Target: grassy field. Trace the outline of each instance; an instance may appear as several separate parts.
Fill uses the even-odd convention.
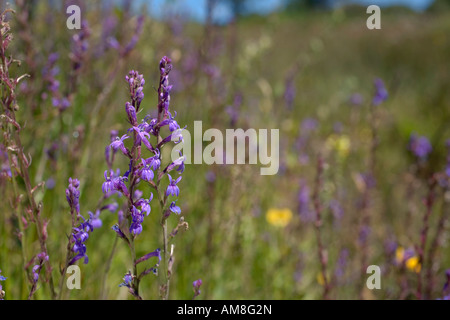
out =
[[[417,14],[404,10],[382,10],[382,30],[367,30],[365,8],[337,9],[333,11],[292,14],[278,13],[265,17],[249,16],[226,26],[207,26],[185,21],[180,16],[158,21],[146,15],[138,43],[127,55],[109,46],[112,36],[125,48],[136,32],[137,16],[118,7],[101,12],[97,7],[82,7],[83,16],[89,24],[88,50],[83,52],[79,68],[74,69],[73,35],[81,31],[66,29],[67,14],[38,3],[31,17],[24,17],[25,8],[16,8],[16,15],[8,15],[14,40],[7,51],[23,63],[10,66],[10,77],[31,74],[18,88],[16,115],[25,154],[32,160],[28,169],[33,186],[45,182],[33,195],[42,204],[41,219],[48,222],[47,247],[53,278],[58,288],[71,230],[71,217],[65,194],[69,177],[80,179],[80,214],[88,218],[88,211],[94,212],[103,196],[104,171],[108,169],[104,156],[113,129],[124,135],[129,127],[124,107],[129,98],[125,77],[129,70],[140,70],[146,81],[139,119],[158,110],[159,60],[165,55],[172,59],[170,110],[177,110],[177,124],[192,131],[194,121],[203,121],[203,128],[279,129],[280,171],[274,176],[260,176],[260,165],[226,165],[186,164],[177,204],[190,227],[175,237],[174,261],[170,286],[170,299],[190,299],[194,296],[192,281],[202,278],[201,299],[416,299],[420,280],[423,299],[444,298],[445,270],[450,268],[448,239],[450,183],[445,171],[449,158],[446,140],[450,139],[450,36],[450,11]],[[7,279],[1,282],[6,299],[27,299],[32,286],[29,280],[33,263],[25,272],[23,267],[41,250],[35,224],[26,212],[29,205],[24,179],[15,173],[14,154],[1,147],[0,270]],[[117,213],[101,211],[102,227],[91,233],[86,244],[89,263],[77,262],[81,269],[81,290],[64,290],[61,296],[67,299],[133,299],[126,289],[117,287],[132,265],[129,248],[110,228],[117,222]],[[152,210],[135,242],[137,257],[162,247],[161,213],[155,199],[151,202]],[[45,71],[51,53],[57,53],[59,92],[71,100],[71,106],[62,112],[53,106]],[[148,275],[139,283],[143,299],[159,299],[162,269],[159,276]],[[412,133],[429,138],[433,150],[426,158],[418,159],[408,147]],[[366,265],[378,265],[381,269],[382,290],[366,289]],[[374,79],[382,79],[390,96],[381,104],[373,107]],[[50,287],[43,270],[33,299],[51,299]],[[117,154],[113,165],[123,173],[129,168],[126,158]],[[172,213],[168,220],[170,231],[177,225],[180,217]],[[126,204],[124,199],[113,195],[106,203]],[[422,259],[420,253],[424,228],[427,236]],[[153,190],[147,185],[140,190],[146,195]],[[24,196],[17,202],[13,188]],[[22,239],[17,237],[20,227],[24,228]],[[2,145],[9,145],[3,133]]]

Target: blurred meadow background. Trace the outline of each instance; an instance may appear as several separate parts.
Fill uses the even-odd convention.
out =
[[[256,1],[62,1],[14,1],[9,4],[2,0],[0,8],[12,7],[16,14],[7,14],[14,38],[8,52],[22,63],[10,66],[10,76],[31,75],[18,85],[16,115],[25,154],[32,160],[28,169],[33,187],[44,182],[33,194],[42,207],[41,216],[47,223],[47,249],[54,279],[58,284],[71,229],[70,211],[65,195],[69,177],[80,179],[80,214],[87,218],[89,211],[95,212],[103,195],[105,148],[109,147],[111,130],[117,130],[121,137],[129,127],[124,109],[128,97],[125,77],[129,70],[140,70],[146,81],[140,118],[155,111],[158,102],[159,60],[165,55],[172,59],[171,85],[171,110],[176,110],[178,125],[192,131],[194,121],[203,121],[203,129],[280,129],[280,169],[275,176],[260,176],[260,165],[206,165],[186,164],[177,204],[190,228],[178,231],[169,299],[193,299],[193,280],[202,279],[200,299],[441,299],[449,295],[450,267],[449,239],[450,163],[450,97],[450,1],[433,0],[420,9],[397,5],[381,7],[381,30],[367,30],[367,3],[328,3],[324,1],[280,1],[276,9],[261,15]],[[5,299],[27,299],[30,289],[28,260],[40,252],[35,224],[21,219],[28,206],[23,179],[15,174],[13,153],[8,151],[3,137],[0,156],[0,266]],[[117,222],[117,213],[101,211],[102,227],[91,233],[86,244],[89,263],[77,262],[81,269],[81,290],[64,290],[63,299],[132,299],[125,288],[118,288],[126,272],[132,268],[128,248],[110,228]],[[139,257],[162,246],[159,208],[154,206],[136,243]],[[82,30],[69,30],[66,26],[68,4],[80,5],[83,22]],[[158,278],[151,274],[140,282],[143,299],[158,299]],[[381,290],[366,289],[366,266],[377,265],[381,268]],[[32,299],[51,299],[49,284],[42,280]],[[191,19],[188,9],[202,7],[203,17]],[[113,168],[127,168],[126,158],[117,156]],[[172,213],[168,220],[170,231],[177,225],[180,217]],[[389,96],[380,103],[373,101],[385,91]],[[24,196],[16,202],[12,185]],[[77,41],[82,43],[82,51],[75,51]],[[121,202],[113,197],[107,203]]]

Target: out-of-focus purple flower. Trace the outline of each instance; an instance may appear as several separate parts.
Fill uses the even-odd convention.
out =
[[[365,225],[365,226],[362,227],[359,233],[359,239],[358,237],[359,243],[364,244],[362,243],[367,243],[367,240],[371,232],[371,228],[370,227]]]
[[[286,106],[289,110],[292,110],[293,105],[296,94],[295,82],[293,77],[288,77],[286,80],[285,85],[284,98]]]
[[[69,99],[66,97],[56,98],[58,97],[53,97],[52,99],[52,103],[54,107],[58,108],[59,110],[63,111],[70,107],[71,103]]]
[[[140,15],[137,20],[136,26],[134,32],[129,42],[125,47],[122,54],[124,56],[128,55],[135,47],[142,33],[143,28],[145,20],[145,15]]]
[[[67,189],[66,190],[66,198],[69,204],[70,208],[78,214],[79,214],[80,210],[79,200],[80,194],[79,187],[80,183],[79,180],[75,179],[69,178],[69,185]]]
[[[318,122],[316,119],[312,118],[305,118],[301,123],[301,133],[304,134],[308,134],[318,128]]]
[[[335,274],[338,279],[343,277],[344,276],[348,261],[349,255],[349,250],[346,248],[345,248],[340,251],[340,252],[336,267]]]
[[[449,138],[446,142],[447,153],[446,162],[444,170],[444,175],[441,180],[440,183],[443,188],[447,188],[450,187],[450,140]]]
[[[178,179],[172,179],[171,175],[169,174],[168,173],[169,180],[169,184],[166,191],[166,196],[172,195],[173,196],[179,196],[179,188],[177,185],[177,183],[182,179],[181,175]]]
[[[383,102],[388,98],[388,93],[382,80],[382,79],[377,78],[374,82],[375,88],[375,93],[373,98],[372,103],[374,106],[377,106]]]
[[[239,92],[235,94],[233,104],[228,106],[226,109],[226,111],[230,118],[230,124],[232,127],[236,126],[238,120],[240,115],[240,111],[242,103],[242,94]]]
[[[349,103],[354,106],[360,106],[362,105],[364,100],[362,95],[358,93],[355,93],[351,95],[349,99]]]
[[[212,183],[216,180],[216,176],[214,172],[210,170],[206,173],[205,177],[207,182]]]
[[[314,218],[313,212],[310,207],[310,190],[305,181],[301,179],[300,184],[300,189],[298,195],[298,212],[301,220],[306,221],[304,222],[312,221]]]
[[[447,269],[445,273],[446,279],[446,281],[443,288],[444,294],[449,294],[450,297],[450,269]]]
[[[97,229],[101,227],[102,225],[102,220],[99,218],[100,214],[100,210],[97,210],[95,214],[89,211],[88,213],[89,215],[89,219],[91,222],[91,226],[92,224],[93,229]]]
[[[424,136],[418,136],[414,133],[410,136],[408,149],[418,158],[421,160],[425,160],[431,152],[432,148],[431,144],[428,139]]]
[[[49,180],[48,178],[45,185],[48,190],[52,190],[55,187],[56,183],[54,179],[55,178],[50,177]]]
[[[329,203],[329,206],[334,218],[337,220],[339,220],[343,217],[344,211],[342,207],[339,202],[335,199],[331,199]]]
[[[86,51],[88,50],[88,40],[91,34],[91,31],[89,27],[88,23],[85,19],[82,23],[80,32],[72,36],[72,51],[70,57],[73,63],[73,69],[76,71],[80,69],[84,60]]]

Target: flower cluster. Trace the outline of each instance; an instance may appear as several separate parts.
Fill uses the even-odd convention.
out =
[[[76,179],[69,178],[69,185],[67,189],[66,190],[66,198],[72,211],[73,212],[77,212],[75,213],[79,214],[80,210],[79,200],[80,194],[79,188],[80,182]]]
[[[413,249],[405,249],[402,247],[397,247],[395,254],[395,260],[397,265],[403,267],[407,267],[405,268],[409,270],[416,273],[419,273],[421,269],[421,264],[419,260],[419,258],[415,253]]]
[[[180,151],[180,157],[167,164],[164,169],[161,162],[161,150],[169,142],[179,143],[183,141],[182,130],[175,119],[176,111],[172,114],[169,110],[171,86],[169,82],[169,74],[172,68],[171,61],[168,57],[163,57],[160,62],[160,79],[158,91],[158,115],[154,118],[149,115],[139,122],[137,116],[140,112],[142,102],[144,98],[144,89],[145,81],[143,75],[133,69],[125,78],[129,88],[130,101],[125,103],[125,112],[130,126],[126,133],[120,136],[118,132],[114,132],[114,137],[109,146],[113,155],[119,152],[129,160],[128,170],[121,176],[120,170],[114,171],[111,167],[112,159],[110,150],[105,152],[109,169],[104,172],[105,181],[102,186],[102,190],[105,196],[113,192],[125,197],[128,201],[126,211],[119,215],[119,221],[111,228],[116,232],[117,236],[127,242],[130,246],[134,246],[134,239],[143,232],[144,218],[151,213],[152,192],[146,198],[138,188],[143,183],[150,185],[156,191],[161,209],[163,222],[173,213],[179,215],[181,211],[180,207],[176,206],[176,201],[168,201],[169,197],[178,197],[180,193],[178,184],[181,180],[181,175],[184,170],[184,158]],[[139,280],[136,274],[130,273],[121,285],[133,288],[132,294],[138,298],[138,286]],[[168,179],[168,186],[164,191],[159,184],[166,174]],[[168,134],[164,139],[161,135],[164,127],[168,128]],[[176,171],[180,177],[174,178],[169,172]],[[143,261],[144,257],[136,261]],[[158,255],[161,259],[158,248]]]
[[[32,279],[32,283],[35,284],[38,282],[40,273],[44,263],[48,261],[49,259],[49,257],[44,251],[36,256],[37,262],[38,263],[33,266],[32,271],[33,276]]]

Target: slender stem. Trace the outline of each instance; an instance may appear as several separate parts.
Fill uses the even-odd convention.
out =
[[[419,263],[421,266],[420,272],[417,273],[417,289],[416,296],[418,300],[423,299],[423,294],[422,273],[424,269],[425,253],[426,246],[429,227],[429,220],[432,213],[433,206],[435,198],[434,189],[436,185],[436,180],[434,176],[430,180],[429,185],[429,189],[428,194],[425,201],[426,209],[425,214],[423,218],[423,226],[420,237],[420,242],[418,248]]]
[[[101,300],[106,299],[105,294],[106,288],[106,284],[107,276],[109,272],[115,252],[118,241],[118,237],[116,236],[112,247],[111,252],[108,259],[106,263],[106,266],[103,275],[102,283],[102,287],[100,297]]]
[[[316,233],[316,237],[318,245],[318,256],[321,267],[321,273],[324,283],[323,299],[329,300],[329,296],[330,286],[327,277],[327,259],[324,247],[322,241],[321,233],[322,221],[321,215],[320,192],[322,187],[323,177],[323,157],[319,154],[317,162],[317,173],[314,192],[313,197],[313,202],[316,215],[315,227]]]
[[[435,236],[429,250],[427,262],[428,267],[426,277],[427,281],[426,296],[431,297],[432,292],[434,285],[434,280],[432,272],[433,270],[432,266],[440,244],[443,232],[445,231],[445,225],[449,215],[449,209],[448,202],[444,200],[442,203],[441,211],[441,215],[438,222],[437,229]]]

